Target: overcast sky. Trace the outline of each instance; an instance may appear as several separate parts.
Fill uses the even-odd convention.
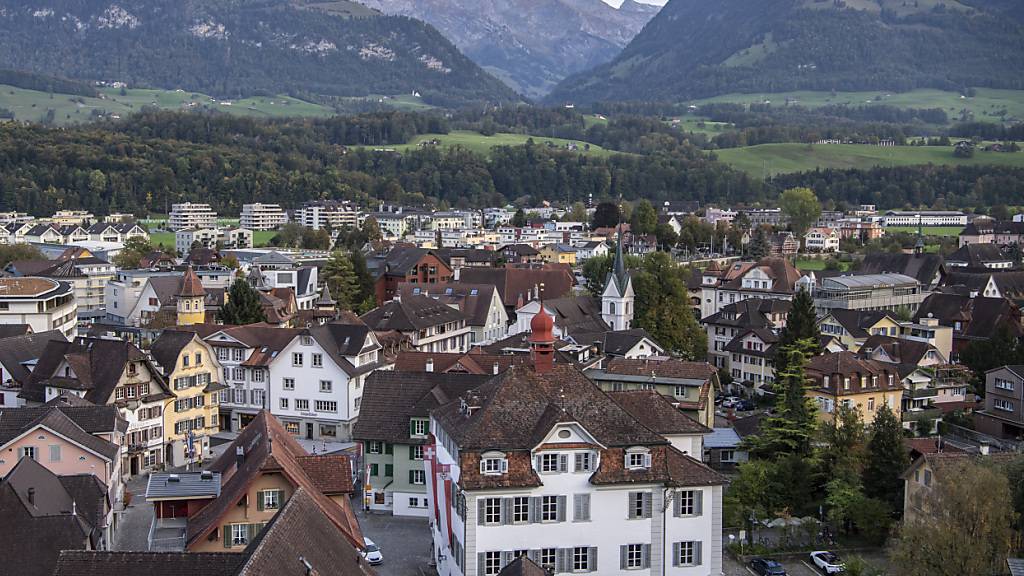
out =
[[[665,4],[668,0],[635,0],[641,3],[652,4],[661,6]],[[607,3],[613,6],[617,7],[622,4],[623,0],[603,0]]]

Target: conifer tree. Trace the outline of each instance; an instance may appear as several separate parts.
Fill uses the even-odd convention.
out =
[[[266,322],[266,317],[261,304],[259,294],[249,283],[242,279],[236,279],[229,290],[227,300],[220,310],[219,316],[222,323],[232,325],[243,325],[255,323]]]

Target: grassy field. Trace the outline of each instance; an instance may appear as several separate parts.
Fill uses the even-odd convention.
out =
[[[152,246],[157,246],[161,244],[168,248],[174,248],[175,244],[175,234],[172,232],[151,232],[150,237]],[[277,231],[254,231],[253,236],[253,242],[255,247],[264,247],[269,245],[271,239],[276,235]]]
[[[944,237],[954,237],[959,235],[963,228],[958,226],[930,227],[922,227],[922,232],[925,236]],[[917,227],[909,226],[907,227],[885,227],[886,232],[904,232],[917,234]]]
[[[538,144],[542,145],[549,143],[561,148],[575,144],[579,153],[606,156],[613,153],[595,145],[590,145],[588,150],[583,149],[586,143],[562,139],[507,133],[499,133],[492,136],[485,136],[477,132],[465,131],[453,131],[448,134],[430,134],[418,136],[412,140],[409,144],[383,147],[362,147],[375,150],[403,152],[420,147],[420,144],[436,140],[441,147],[461,146],[471,151],[483,154],[488,154],[493,146],[512,146],[523,145],[531,138]]]
[[[797,143],[769,144],[748,147],[719,150],[715,152],[720,160],[760,178],[765,172],[769,175],[813,170],[817,168],[866,169],[876,166],[903,166],[929,164],[944,165],[980,165],[995,164],[1024,168],[1024,152],[1004,153],[977,151],[973,158],[966,159],[953,157],[953,147],[881,147],[869,145],[812,145]]]
[[[670,123],[684,132],[690,132],[704,134],[710,137],[715,136],[732,128],[733,124],[721,122],[714,122],[701,117],[685,116],[687,117],[673,118]]]
[[[827,260],[823,258],[822,259],[812,258],[799,258],[796,263],[796,267],[800,270],[805,271],[820,271],[825,269]],[[848,270],[850,266],[850,262],[844,262],[840,261],[839,264],[842,271]]]
[[[903,108],[940,108],[946,111],[952,122],[958,118],[961,110],[966,109],[974,114],[976,120],[994,122],[1001,120],[1004,109],[1006,121],[1024,119],[1024,91],[978,88],[974,97],[964,98],[958,93],[938,90],[924,89],[900,93],[880,91],[866,92],[813,92],[806,91],[782,93],[730,94],[689,102],[698,106],[705,103],[725,102],[746,104],[770,102],[774,105],[785,105],[786,101],[808,107],[817,107],[836,104],[861,105],[883,104]]]
[[[239,115],[262,117],[326,117],[334,114],[330,108],[286,96],[249,98],[240,100],[218,101],[202,94],[168,90],[130,89],[123,96],[118,89],[102,89],[99,98],[91,98],[21,89],[6,85],[0,85],[0,107],[13,111],[16,120],[35,122],[45,120],[49,110],[53,110],[53,123],[60,125],[88,122],[93,119],[93,110],[112,116],[127,116],[148,105],[166,109],[217,110]]]

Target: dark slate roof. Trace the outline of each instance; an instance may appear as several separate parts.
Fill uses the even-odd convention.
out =
[[[83,474],[57,476],[60,482],[75,503],[77,509],[77,513],[83,515],[91,526],[100,527],[105,526],[106,514],[110,505],[108,498],[108,488],[96,475],[83,473]]]
[[[644,426],[610,398],[573,366],[556,364],[551,372],[540,374],[526,366],[514,366],[475,389],[433,411],[434,416],[462,449],[483,450],[493,448],[507,450],[529,450],[535,447],[557,422],[577,421],[602,444],[609,446],[658,445],[666,443],[664,438]],[[481,407],[469,415],[462,410],[463,401],[468,405]]]
[[[735,262],[729,268],[722,272],[722,286],[729,289],[742,289],[742,277],[752,269],[756,267],[762,269],[772,281],[772,287],[768,290],[775,293],[793,293],[796,282],[801,278],[802,274],[786,259],[777,257],[766,257],[756,262]],[[753,289],[743,289],[749,292]]]
[[[233,576],[246,558],[245,554],[230,553],[140,552],[81,551],[66,550],[61,553],[52,576]]]
[[[666,398],[656,391],[651,390],[608,392],[609,397],[640,422],[653,431],[662,435],[695,434],[703,434],[709,433],[713,431],[686,415],[671,404]]]
[[[642,328],[619,331],[607,331],[604,336],[603,352],[608,355],[623,356],[631,350],[645,338],[651,341],[660,348],[662,347]]]
[[[180,472],[176,473],[154,472],[149,476],[145,495],[146,499],[155,499],[175,497],[185,498],[194,497],[208,497],[213,498],[220,495],[221,487],[221,474],[217,472],[211,472],[209,478],[202,477],[205,472]]]
[[[517,558],[503,568],[498,574],[498,576],[550,576],[548,572],[528,557],[524,555]]]
[[[602,340],[610,328],[601,315],[601,305],[598,299],[587,296],[579,296],[550,299],[544,299],[543,303],[546,309],[553,312],[555,325],[559,327],[565,334],[571,337],[579,343],[588,345],[593,342]]]
[[[882,350],[896,363],[917,366],[928,352],[935,347],[925,342],[906,339],[898,339],[890,336],[874,335],[868,338],[860,348],[860,353],[867,354],[874,350]]]
[[[427,254],[432,254],[445,263],[446,266],[449,265],[447,260],[432,250],[409,246],[399,246],[392,249],[385,258],[381,268],[384,274],[391,275],[406,276],[412,268],[418,264]]]
[[[522,297],[524,303],[530,300],[530,295],[539,284],[544,284],[544,295],[546,300],[561,297],[570,293],[575,279],[569,270],[562,268],[503,268],[467,267],[460,270],[460,282],[476,284],[490,284],[496,287],[503,303],[507,307],[515,307]]]
[[[693,362],[674,359],[655,360],[651,359],[636,359],[614,358],[609,362],[605,372],[612,375],[644,376],[648,377],[686,379],[701,380],[708,380],[717,372],[713,366],[705,362]]]
[[[395,359],[394,370],[402,372],[428,372],[427,367],[429,361],[433,366],[431,371],[441,373],[445,372],[490,375],[494,374],[494,365],[498,364],[498,372],[502,372],[515,363],[525,363],[529,361],[528,355],[501,354],[486,353],[481,347],[475,347],[468,353],[441,353],[413,351],[402,351]]]
[[[932,317],[938,319],[941,325],[954,326],[956,322],[960,322],[961,330],[953,332],[955,337],[970,339],[988,339],[999,330],[1005,328],[1010,330],[1011,334],[1018,335],[1024,334],[1024,329],[1021,325],[1021,311],[1011,302],[1005,298],[970,297],[966,295],[938,293],[932,293],[921,304],[914,316],[915,321],[919,321],[923,318]]]
[[[1007,558],[1007,565],[1011,576],[1024,576],[1024,558]]]
[[[8,338],[27,335],[32,333],[31,326],[27,324],[0,324],[0,339]]]
[[[380,367],[381,363],[377,362],[355,366],[345,357],[357,357],[360,353],[380,348],[378,346],[370,347],[364,345],[371,332],[367,325],[341,322],[333,322],[311,328],[307,331],[329,355],[335,363],[351,376],[371,371]]]
[[[19,336],[10,336],[0,340],[0,362],[12,376],[14,380],[23,386],[29,382],[31,373],[24,363],[38,359],[50,342],[67,342],[66,338],[61,331],[53,330],[32,334],[26,334]]]
[[[413,417],[429,417],[429,411],[447,403],[464,393],[483,384],[491,375],[437,372],[407,372],[378,370],[368,375],[363,391],[359,417],[353,429],[353,437],[359,440],[379,440],[391,443],[408,444],[426,443],[426,439],[414,441],[410,436],[409,420]]]
[[[163,331],[156,341],[154,341],[150,348],[150,354],[165,372],[170,373],[176,365],[179,356],[182,349],[197,337],[197,333],[187,330],[168,329]]]
[[[61,550],[80,550],[86,547],[94,535],[94,529],[82,514],[72,515],[73,499],[57,476],[35,461],[29,458],[22,458],[14,468],[0,484],[0,533],[3,537],[0,546],[4,553],[4,572],[21,576],[51,576]],[[29,500],[28,489],[33,488],[33,504]]]
[[[460,311],[426,296],[413,296],[403,298],[399,301],[390,301],[360,317],[365,324],[376,331],[396,330],[402,332],[416,331],[441,324],[463,320],[467,320],[467,316]]]
[[[885,311],[871,310],[857,310],[835,309],[828,313],[855,338],[865,338],[869,336],[867,329],[886,317],[896,320],[896,317],[891,313]]]
[[[468,318],[468,324],[475,326],[482,326],[487,325],[490,306],[496,290],[495,286],[486,284],[450,283],[424,284],[403,283],[398,284],[397,294],[401,298],[416,295],[424,295],[445,304],[457,306]]]
[[[792,306],[791,300],[752,298],[726,305],[718,312],[703,319],[701,323],[729,326],[741,328],[770,328],[773,324],[767,316],[769,314],[788,314]]]
[[[983,268],[988,264],[1012,261],[1012,258],[1005,256],[998,245],[992,244],[977,244],[966,244],[945,258],[947,264],[955,263],[974,268]]]
[[[117,408],[112,406],[76,407],[61,407],[46,406],[30,408],[12,408],[0,412],[0,445],[5,445],[27,431],[39,426],[43,426],[64,437],[110,460],[116,458],[120,447],[93,434],[95,433],[110,432],[114,429],[125,430],[126,426],[117,414]],[[96,424],[101,418],[97,415],[109,414],[112,410],[116,418],[107,425],[101,426],[92,433],[82,427]],[[72,415],[76,416],[82,425],[78,424]]]
[[[531,257],[539,255],[539,251],[527,244],[508,244],[499,249],[499,252],[502,252],[515,255],[519,257]]]
[[[857,270],[857,274],[878,274],[893,273],[902,274],[914,278],[924,286],[931,286],[940,272],[942,265],[942,257],[936,254],[905,254],[876,253],[866,255]]]
[[[69,389],[86,391],[85,399],[96,404],[105,404],[112,401],[113,391],[129,362],[144,362],[152,375],[149,399],[170,398],[170,393],[162,377],[139,348],[128,341],[96,338],[80,338],[72,342],[51,340],[43,350],[29,380],[20,396],[30,401],[41,402],[45,399],[45,389],[48,385]],[[56,372],[65,360],[72,368],[76,377],[70,378]]]

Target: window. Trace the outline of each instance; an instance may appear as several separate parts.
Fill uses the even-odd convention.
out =
[[[295,410],[304,411],[309,411],[309,403],[308,399],[295,399]]]
[[[924,485],[930,487],[931,485],[932,474],[931,470],[925,470],[924,473]]]
[[[233,379],[237,381],[245,381],[245,368],[235,368],[233,371]]]
[[[539,557],[539,562],[541,567],[552,570],[554,569],[556,560],[556,548],[545,548],[540,550]]]
[[[590,560],[591,550],[587,547],[576,547],[572,549],[572,571],[591,571]]]
[[[541,522],[553,522],[558,520],[558,496],[541,496]]]
[[[367,450],[369,454],[382,454],[382,443],[379,441],[369,441],[367,446]]]
[[[266,490],[262,492],[263,509],[268,510],[278,509],[280,505],[280,497],[281,491],[277,490]]]
[[[649,492],[630,492],[628,495],[627,518],[632,519],[642,519],[651,517],[652,507],[652,494]]]
[[[295,389],[295,382],[293,378],[283,378],[283,389],[291,391]]]
[[[558,472],[559,456],[558,454],[541,454],[541,464],[540,471],[545,473]]]
[[[490,525],[501,524],[501,498],[485,498],[483,507],[484,515],[484,523]]]
[[[317,400],[315,403],[315,410],[318,412],[323,412],[336,413],[338,410],[338,403],[335,401],[325,401]]]
[[[321,380],[319,384],[321,393],[331,393],[333,386],[331,381],[327,380]]]
[[[424,447],[421,445],[415,445],[410,447],[410,459],[415,460],[424,460]]]
[[[255,382],[263,382],[265,379],[265,372],[260,369],[252,369],[252,380]]]
[[[313,341],[312,337],[307,335],[305,335],[300,338],[300,341],[301,345],[306,346],[312,345]]]
[[[735,463],[735,452],[732,450],[721,450],[719,460],[722,463]]]
[[[645,450],[631,450],[626,453],[626,464],[627,469],[633,470],[650,468],[651,460],[650,453]]]
[[[410,471],[410,483],[414,485],[425,485],[425,470],[415,469]]]
[[[994,409],[1010,412],[1014,412],[1014,407],[1012,402],[1005,400],[996,398],[992,400]]]
[[[121,400],[125,398],[125,389],[122,387],[117,387],[115,390],[115,400]]]
[[[873,397],[868,397],[867,407],[869,411],[874,411],[875,407],[875,398]]]
[[[676,566],[695,566],[700,564],[700,542],[688,541],[678,542],[673,544],[675,551],[674,558]]]
[[[1004,390],[1013,391],[1014,389],[1014,383],[1011,381],[999,378],[995,378],[994,383],[995,388]]]
[[[427,420],[419,419],[415,419],[410,421],[410,432],[411,436],[415,436],[424,437],[428,435],[428,427],[429,423]]]
[[[627,569],[639,569],[644,567],[644,553],[644,545],[640,544],[630,544],[622,547],[622,568]]]
[[[21,457],[27,457],[33,460],[37,460],[37,451],[36,447],[32,446],[28,446],[20,448]]]
[[[512,523],[525,523],[529,522],[529,497],[512,497]]]
[[[574,455],[574,471],[579,472],[591,472],[594,468],[594,464],[595,456],[593,452],[579,452]]]
[[[50,462],[61,462],[61,445],[49,445],[49,458]]]
[[[231,539],[230,541],[232,546],[246,545],[248,541],[248,525],[244,524],[234,524],[230,525],[231,531]]]
[[[323,368],[323,357],[321,353],[313,353],[311,356],[311,363],[312,367],[317,368]]]
[[[303,353],[292,353],[292,366],[297,367],[303,367]]]
[[[489,457],[481,459],[481,473],[488,475],[499,475],[507,471],[507,460],[503,457]]]
[[[300,432],[300,427],[298,422],[285,421],[284,425],[287,432],[294,435],[298,435]]]
[[[198,366],[202,365],[202,353],[200,352],[196,352],[195,355],[195,365]]]
[[[410,497],[408,500],[408,504],[410,508],[414,508],[419,507],[419,499],[415,497]]]
[[[696,501],[697,499],[695,491],[680,491],[675,494],[678,500],[678,515],[683,516],[691,516],[696,514]]]
[[[850,388],[850,378],[846,377],[843,380],[843,386],[844,390],[849,390]]]
[[[501,552],[484,552],[484,570],[483,574],[487,576],[496,575],[501,571]]]

